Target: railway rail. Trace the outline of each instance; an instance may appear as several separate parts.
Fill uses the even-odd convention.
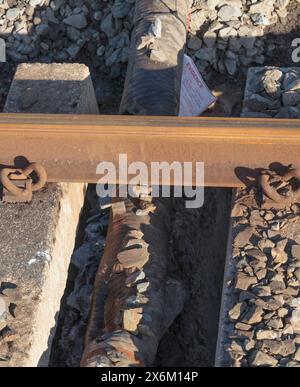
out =
[[[149,168],[152,162],[205,162],[205,186],[218,187],[240,187],[246,185],[248,178],[252,179],[258,177],[261,169],[268,168],[271,163],[291,164],[300,169],[300,119],[203,118],[154,117],[146,116],[84,116],[21,114],[0,114],[0,150],[2,166],[16,167],[14,159],[22,156],[30,162],[40,163],[46,170],[49,182],[84,182],[95,183],[100,179],[95,170],[101,161],[112,162],[118,168],[119,154],[127,154],[128,162],[143,161]],[[151,182],[151,184],[165,184],[161,175],[160,180]],[[122,184],[122,179],[111,183]],[[192,184],[196,184],[195,171]]]

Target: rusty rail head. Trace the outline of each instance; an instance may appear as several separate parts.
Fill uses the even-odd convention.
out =
[[[244,185],[237,174],[238,167],[245,167],[250,169],[267,168],[274,162],[279,162],[285,165],[293,164],[296,169],[300,168],[300,120],[273,119],[217,118],[148,117],[138,116],[91,116],[0,114],[0,164],[13,165],[15,156],[21,155],[41,163],[48,172],[48,182],[97,182],[100,176],[96,174],[96,168],[100,161],[111,161],[118,167],[118,154],[127,153],[129,164],[134,161],[144,161],[150,169],[152,161],[165,161],[171,163],[175,161],[183,162],[188,161],[192,162],[201,161],[205,163],[205,186],[239,187]],[[117,176],[116,183],[125,183]],[[152,183],[163,183],[162,176],[160,181]]]

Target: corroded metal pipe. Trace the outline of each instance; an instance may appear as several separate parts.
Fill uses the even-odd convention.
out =
[[[168,278],[168,268],[170,264],[169,239],[170,234],[172,205],[171,200],[152,199],[148,194],[142,193],[136,200],[130,199],[123,201],[114,200],[112,207],[106,247],[96,277],[90,317],[85,340],[85,349],[81,365],[90,367],[101,366],[150,366],[154,363],[159,341],[182,309],[184,301],[184,290],[179,282]],[[125,87],[120,110],[120,114],[149,115],[177,115],[179,105],[182,64],[186,38],[186,25],[190,0],[137,0],[135,12],[130,61],[128,67]]]
[[[124,91],[120,109],[120,114],[157,115],[178,115],[183,58],[186,41],[186,26],[190,5],[190,0],[137,0],[135,9],[134,26],[131,43],[131,49]]]
[[[85,352],[82,361],[82,366],[138,366],[153,365],[159,341],[181,310],[184,302],[184,292],[180,283],[167,277],[169,261],[169,244],[171,201],[159,199],[150,204],[150,213],[146,208],[141,200],[129,200],[118,202],[114,202],[112,206],[106,246],[96,277],[90,317],[86,335]]]

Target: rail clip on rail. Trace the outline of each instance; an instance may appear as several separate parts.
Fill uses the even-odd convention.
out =
[[[5,168],[1,170],[0,175],[0,181],[3,187],[2,201],[6,203],[28,203],[32,201],[33,193],[39,190],[45,186],[47,179],[47,175],[45,170],[42,165],[36,163],[32,163],[24,169],[10,168]]]

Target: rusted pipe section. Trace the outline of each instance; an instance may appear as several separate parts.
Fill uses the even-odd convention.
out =
[[[123,96],[120,110],[120,114],[147,115],[178,115],[182,69],[182,63],[186,40],[186,26],[190,5],[190,0],[137,0],[135,10],[130,57]]]
[[[180,283],[167,277],[169,263],[169,243],[171,200],[156,199],[153,203],[130,199],[123,201],[115,201],[112,206],[110,221],[105,251],[96,277],[90,317],[86,335],[85,352],[82,361],[82,366],[138,366],[153,365],[159,341],[182,308],[184,299],[184,293]]]
[[[90,316],[85,343],[85,349],[81,365],[90,367],[103,366],[150,366],[154,363],[159,341],[182,309],[184,301],[184,292],[179,282],[169,279],[167,275],[170,262],[169,241],[170,235],[172,204],[171,200],[152,199],[150,193],[141,191],[136,200],[130,199],[123,201],[114,200],[112,207],[106,247],[96,278]],[[149,115],[177,115],[179,103],[183,53],[186,39],[186,24],[189,7],[189,0],[138,0],[136,4],[132,42],[131,55],[121,107],[120,114]]]

